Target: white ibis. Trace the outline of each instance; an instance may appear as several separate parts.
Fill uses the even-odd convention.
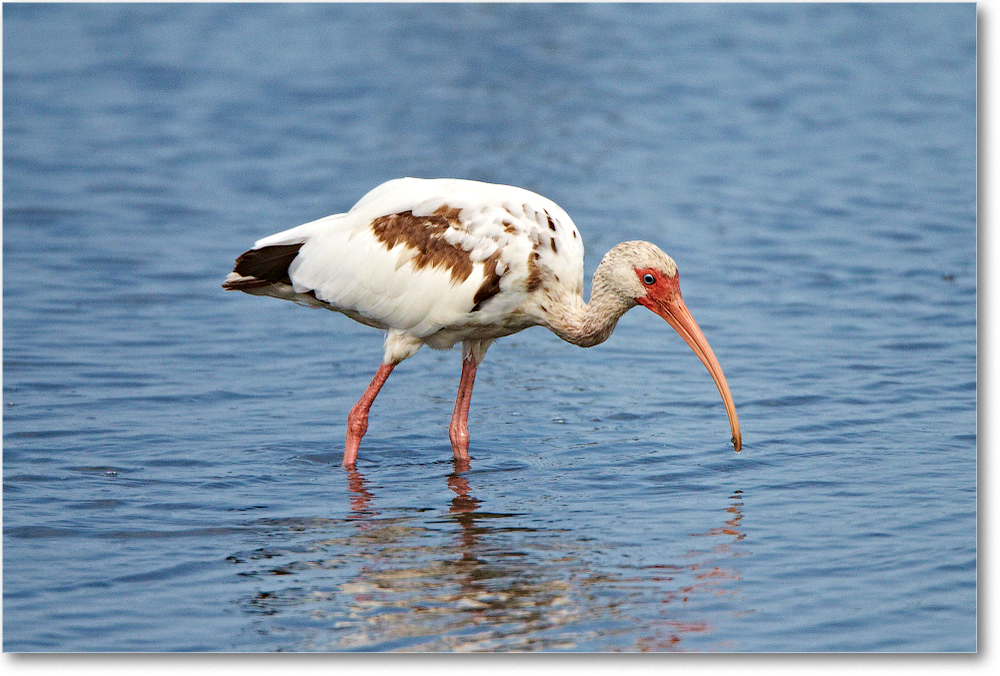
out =
[[[681,297],[676,263],[656,246],[639,240],[617,244],[602,260],[594,275],[590,303],[582,299],[584,248],[578,230],[565,211],[549,199],[520,188],[466,180],[402,178],[386,182],[371,191],[346,213],[333,215],[263,238],[239,257],[222,287],[337,311],[363,324],[387,331],[384,358],[370,385],[349,413],[343,466],[354,467],[372,403],[394,367],[426,345],[439,350],[463,343],[463,367],[449,433],[455,460],[468,462],[469,437],[467,419],[476,370],[490,345],[497,339],[536,325],[545,326],[565,341],[587,348],[607,340],[622,314],[640,304],[666,319],[705,364],[719,389],[728,414],[735,451],[741,450],[741,436],[733,400],[718,360]]]

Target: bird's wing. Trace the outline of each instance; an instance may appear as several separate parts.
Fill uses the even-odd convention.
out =
[[[287,271],[295,292],[311,294],[334,309],[365,318],[370,323],[424,337],[450,327],[483,324],[515,312],[534,291],[554,281],[579,295],[583,286],[583,241],[569,216],[551,200],[519,188],[452,179],[405,179],[386,182],[365,195],[349,212],[320,219],[258,241],[254,248],[303,243]]]

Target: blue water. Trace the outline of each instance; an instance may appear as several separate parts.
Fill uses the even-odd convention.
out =
[[[3,9],[3,646],[5,651],[971,651],[976,649],[976,14],[975,5],[5,5]],[[704,367],[666,324],[641,308],[627,315],[605,345],[582,351],[537,328],[497,342],[481,368],[471,411],[472,469],[456,472],[447,437],[461,354],[425,350],[396,370],[376,403],[355,473],[339,467],[346,416],[382,359],[381,335],[340,315],[220,290],[235,257],[259,237],[348,207],[369,188],[400,175],[464,177],[520,185],[551,197],[570,213],[586,239],[588,277],[607,248],[624,239],[654,240],[678,261],[685,298],[723,365],[743,424],[744,452],[734,455],[722,402]]]

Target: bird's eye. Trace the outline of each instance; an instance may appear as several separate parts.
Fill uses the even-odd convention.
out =
[[[642,282],[647,285],[652,285],[655,281],[655,276],[650,273],[645,273],[642,278]]]

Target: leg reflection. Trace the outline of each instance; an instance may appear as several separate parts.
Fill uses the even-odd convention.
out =
[[[475,512],[481,504],[481,501],[469,495],[469,485],[467,479],[458,472],[463,471],[456,468],[456,472],[449,475],[447,482],[448,486],[457,495],[452,500],[452,505],[449,511],[453,514],[462,514]],[[458,465],[459,461],[454,461]]]
[[[468,464],[465,460],[465,469],[461,468],[462,460],[455,459],[456,471],[449,476],[447,481],[448,487],[457,495],[452,500],[449,512],[455,515],[455,519],[461,528],[460,549],[463,561],[476,561],[477,559],[471,551],[477,542],[478,529],[476,523],[476,512],[482,504],[480,500],[469,494],[470,489],[468,481],[460,472],[468,468]]]
[[[348,489],[351,493],[350,502],[351,510],[347,517],[349,519],[367,519],[373,516],[377,516],[378,512],[374,511],[371,506],[374,496],[367,488],[367,483],[364,477],[355,469],[347,469],[348,485]]]

